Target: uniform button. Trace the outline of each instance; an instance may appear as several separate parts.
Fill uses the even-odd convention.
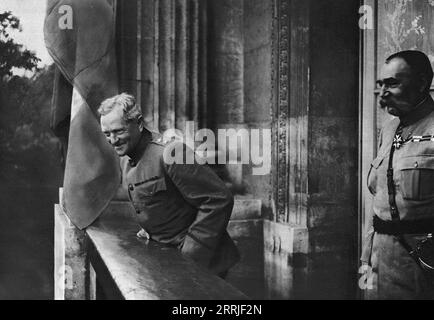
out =
[[[134,190],[134,186],[131,184],[129,184],[128,187],[130,191],[133,191]]]
[[[134,160],[130,159],[129,158],[129,163],[131,167],[135,167],[137,164]]]
[[[418,162],[415,162],[414,165],[415,168],[419,167],[418,166]]]

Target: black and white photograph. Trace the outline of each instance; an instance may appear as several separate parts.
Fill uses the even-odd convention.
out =
[[[169,318],[262,318],[268,315],[267,300],[434,300],[434,0],[0,0],[0,300],[167,300],[160,312]]]

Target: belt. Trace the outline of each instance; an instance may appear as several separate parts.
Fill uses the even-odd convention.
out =
[[[374,229],[377,233],[384,234],[392,235],[415,234],[431,233],[434,232],[434,218],[429,218],[414,220],[385,221],[381,219],[375,214],[373,218],[373,223]]]

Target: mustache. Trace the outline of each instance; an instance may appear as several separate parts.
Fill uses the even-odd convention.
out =
[[[379,105],[381,109],[383,109],[387,107],[387,102],[385,100],[381,99],[379,102]]]

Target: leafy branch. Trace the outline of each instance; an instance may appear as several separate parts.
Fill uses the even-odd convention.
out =
[[[13,30],[22,31],[19,19],[9,11],[0,13],[0,80],[7,76],[12,76],[12,68],[22,68],[28,70],[37,70],[37,65],[40,60],[33,51],[25,49],[23,45],[15,43],[9,34]]]

